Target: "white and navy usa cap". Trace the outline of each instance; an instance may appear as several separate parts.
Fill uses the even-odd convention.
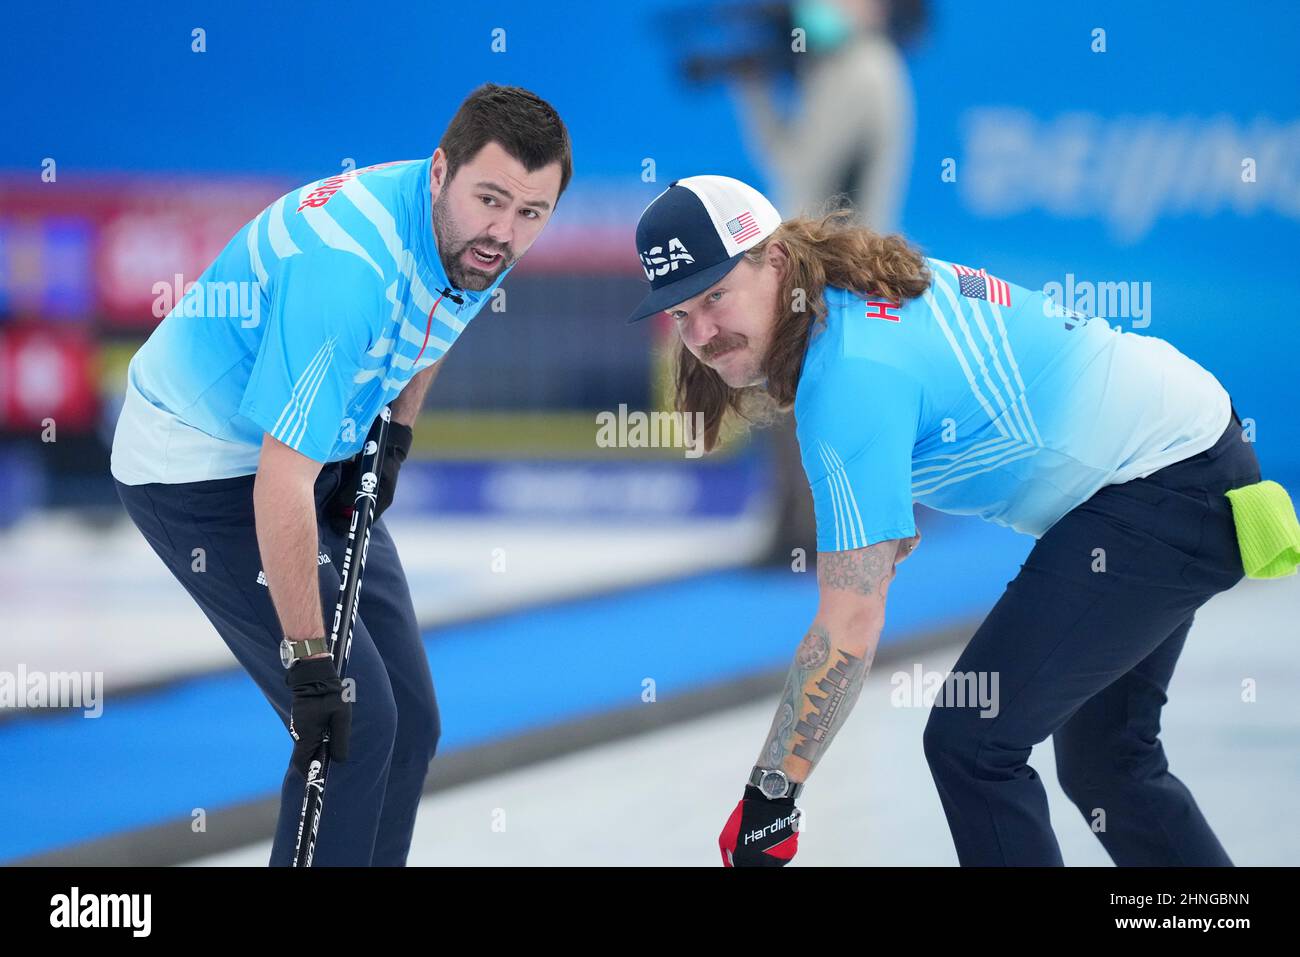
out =
[[[744,252],[768,237],[782,223],[780,213],[761,193],[739,180],[719,175],[701,175],[675,180],[647,206],[641,215],[636,232],[637,250],[651,289],[627,321],[631,323],[688,300],[721,280],[735,267]]]

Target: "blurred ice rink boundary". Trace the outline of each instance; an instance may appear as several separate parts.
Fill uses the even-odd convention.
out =
[[[479,519],[392,517],[420,610],[445,732],[430,774],[411,864],[713,864],[711,844],[769,719],[794,644],[816,609],[813,576],[749,565],[767,540],[762,515],[658,524],[651,530],[599,523],[496,523]],[[263,863],[290,741],[248,678],[230,666],[223,644],[129,526],[93,533],[55,526],[5,534],[5,546],[25,534],[41,560],[16,573],[21,645],[32,669],[96,661],[105,667],[107,706],[94,721],[73,713],[12,714],[0,720],[0,746],[10,779],[24,782],[0,795],[0,862],[89,864]],[[919,743],[926,710],[888,706],[888,677],[899,671],[946,669],[1032,546],[1022,535],[920,509],[924,542],[891,589],[890,617],[869,687],[809,791],[809,811],[828,834],[822,846],[815,825],[802,847],[800,863],[954,863],[951,846]],[[1300,671],[1293,648],[1300,578],[1277,582],[1244,582],[1202,609],[1174,680],[1164,737],[1174,771],[1187,780],[1239,863],[1295,863],[1300,845],[1281,824],[1298,780],[1295,750]],[[1046,778],[1070,864],[1109,862],[1051,778],[1050,747],[1038,748],[1034,765]],[[57,591],[65,613],[53,624],[39,610]],[[491,572],[489,549],[505,548],[511,573]],[[1258,702],[1243,703],[1240,684],[1248,677],[1259,683]],[[495,833],[487,816],[506,808],[507,831]],[[206,810],[207,831],[192,833],[191,813]],[[55,566],[67,573],[58,583],[45,580]]]
[[[719,709],[536,765],[466,782],[436,781],[420,809],[409,864],[421,866],[601,866],[634,867],[718,866],[717,837],[740,793],[748,762],[770,723],[783,671],[753,681],[752,703],[716,701]],[[1295,866],[1300,860],[1300,836],[1289,824],[1300,779],[1295,743],[1300,736],[1300,715],[1293,704],[1300,687],[1293,620],[1300,603],[1300,578],[1278,583],[1248,581],[1212,600],[1200,611],[1172,682],[1161,735],[1173,772],[1188,785],[1236,866]],[[891,678],[901,672],[950,670],[969,631],[958,629],[945,642],[883,646],[852,717],[814,774],[800,804],[807,818],[793,866],[956,866],[957,859],[921,745],[928,708],[890,706]],[[1034,748],[1029,764],[1044,779],[1053,825],[1067,866],[1112,866],[1107,853],[1057,782],[1051,740]],[[193,863],[210,866],[262,866],[269,856],[269,841],[200,859]],[[1240,700],[1243,678],[1257,678],[1260,697],[1249,705]]]
[[[391,517],[423,623],[445,732],[430,785],[473,777],[770,693],[771,675],[783,670],[817,606],[814,575],[751,565],[766,545],[769,521],[760,513],[632,526],[615,522],[503,522],[477,518]],[[28,858],[66,849],[51,859],[171,862],[262,836],[257,813],[282,776],[290,741],[250,680],[232,665],[224,644],[132,528],[122,523],[95,533],[49,521],[10,529],[3,544],[30,549],[31,562],[12,563],[18,620],[2,664],[34,670],[103,670],[106,706],[98,719],[52,712],[13,712],[0,719],[0,752],[21,787],[0,795],[0,861]],[[927,540],[895,587],[885,644],[953,639],[991,604],[1029,548],[1028,538],[921,510]],[[224,823],[191,840],[176,841],[197,806]],[[503,549],[509,573],[492,571],[492,549]]]

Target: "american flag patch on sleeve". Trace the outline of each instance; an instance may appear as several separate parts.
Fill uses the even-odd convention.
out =
[[[974,270],[962,265],[952,264],[959,278],[960,294],[968,298],[979,299],[1003,306],[1011,306],[1009,286],[1006,282],[988,274],[985,269]]]

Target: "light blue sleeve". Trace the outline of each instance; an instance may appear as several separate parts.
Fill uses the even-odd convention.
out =
[[[814,382],[800,384],[800,402],[796,403],[797,433],[804,466],[811,487],[816,515],[818,552],[859,549],[885,540],[909,537],[916,533],[911,490],[912,453],[921,416],[922,390],[915,378],[903,370],[870,359],[840,356],[832,359],[817,374]]]
[[[267,323],[239,412],[286,445],[313,459],[326,463],[340,440],[346,411],[358,388],[354,379],[371,344],[371,331],[382,323],[382,278],[356,256],[329,249],[311,251],[285,260],[270,287]]]

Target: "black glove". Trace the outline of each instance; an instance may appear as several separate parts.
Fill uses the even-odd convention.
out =
[[[795,806],[793,798],[770,799],[755,786],[749,785],[745,788],[744,796],[733,811],[718,839],[724,866],[729,867],[752,866],[781,867],[788,863],[797,851],[800,812]]]
[[[413,438],[413,428],[390,420],[384,453],[373,518],[377,519],[393,500],[398,471],[409,453]],[[329,518],[331,527],[338,535],[346,535],[349,530],[359,476],[358,471],[361,457],[360,453],[343,463],[339,485],[324,506],[325,513]]]
[[[329,733],[329,755],[332,760],[347,760],[351,725],[351,703],[342,699],[342,683],[336,671],[332,657],[300,659],[287,670],[286,683],[292,690],[290,733],[295,742],[292,758],[293,766],[306,777],[311,760],[327,729]]]

